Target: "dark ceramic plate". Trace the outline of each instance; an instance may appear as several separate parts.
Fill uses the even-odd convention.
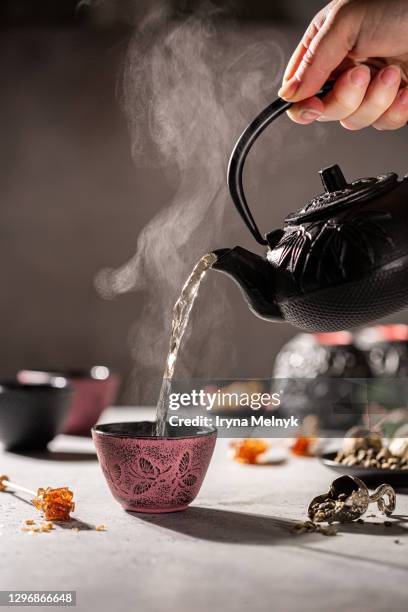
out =
[[[388,483],[395,486],[402,487],[408,487],[408,470],[394,470],[357,466],[346,466],[335,461],[334,462],[337,452],[329,452],[321,455],[320,459],[325,466],[341,474],[348,474],[359,478],[368,485],[373,485],[377,486],[384,483]]]

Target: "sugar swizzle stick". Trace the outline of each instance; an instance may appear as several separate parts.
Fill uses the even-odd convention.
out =
[[[22,493],[30,496],[32,504],[39,510],[43,512],[46,520],[51,521],[66,521],[70,520],[70,513],[74,511],[75,507],[73,500],[73,493],[68,487],[54,488],[38,488],[37,492],[10,481],[7,475],[0,475],[0,492],[11,492]]]

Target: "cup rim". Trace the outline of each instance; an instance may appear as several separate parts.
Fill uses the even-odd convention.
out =
[[[155,441],[171,440],[192,439],[207,437],[217,434],[217,428],[208,426],[202,427],[193,427],[196,431],[190,435],[184,435],[186,434],[167,436],[144,435],[129,431],[130,432],[125,432],[109,431],[109,428],[119,425],[124,426],[130,426],[146,424],[154,425],[154,421],[119,421],[117,422],[103,423],[94,425],[91,430],[94,433],[101,435],[115,438],[132,439],[141,439]]]
[[[63,393],[70,393],[73,391],[72,386],[66,378],[62,377],[52,377],[49,382],[39,383],[23,383],[17,380],[6,380],[4,381],[0,380],[0,395],[9,392],[25,392],[34,393],[43,391],[47,391]],[[60,379],[58,384],[56,384],[55,378]]]
[[[22,368],[18,371],[17,376],[25,373],[30,374],[36,374],[45,375],[51,377],[56,377],[60,376],[73,381],[86,380],[91,380],[95,382],[105,382],[118,376],[117,372],[108,366],[101,364],[96,364],[92,366],[81,368],[58,368],[54,369],[32,368]],[[100,368],[104,370],[104,377],[98,377],[97,370]]]

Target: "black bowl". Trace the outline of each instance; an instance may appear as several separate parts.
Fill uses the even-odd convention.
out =
[[[329,452],[321,455],[320,459],[325,466],[339,473],[346,474],[359,477],[368,486],[377,486],[384,483],[390,484],[399,487],[408,487],[408,470],[394,470],[360,466],[349,466],[336,462],[335,459],[337,452]]]
[[[72,390],[67,380],[62,377],[54,377],[45,384],[22,384],[18,382],[0,382],[0,439],[7,450],[36,450],[43,449],[61,430],[69,408]]]

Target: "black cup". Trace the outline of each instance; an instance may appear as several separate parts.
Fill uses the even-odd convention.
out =
[[[44,449],[48,443],[61,431],[68,411],[72,394],[72,390],[66,378],[56,377],[51,379],[45,384],[24,384],[17,382],[0,382],[0,438],[7,450],[37,450]]]

